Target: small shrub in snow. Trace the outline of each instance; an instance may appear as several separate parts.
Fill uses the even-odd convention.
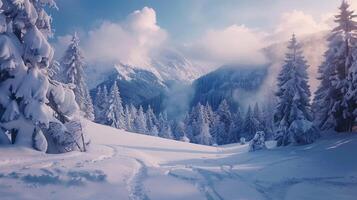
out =
[[[246,144],[246,140],[245,137],[241,137],[240,140],[240,144],[242,145]]]
[[[266,149],[265,140],[265,133],[262,131],[258,131],[260,132],[257,132],[252,140],[250,141],[249,146],[249,150],[250,152],[259,150]]]
[[[190,139],[185,135],[179,139],[181,140],[180,141],[188,143],[190,142]]]

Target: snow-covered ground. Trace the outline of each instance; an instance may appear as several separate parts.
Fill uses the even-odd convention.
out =
[[[92,144],[88,153],[75,152],[59,155],[48,155],[27,149],[20,149],[12,147],[0,147],[0,199],[101,199],[127,199],[140,200],[209,199],[254,200],[265,199],[269,200],[290,199],[329,199],[334,200],[357,199],[357,158],[355,154],[357,150],[357,135],[335,134],[326,135],[316,143],[307,146],[276,148],[257,152],[248,152],[248,145],[231,145],[220,147],[210,147],[169,140],[126,132],[88,122],[86,128],[92,140]]]

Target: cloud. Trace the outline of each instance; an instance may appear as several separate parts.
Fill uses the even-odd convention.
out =
[[[267,61],[262,51],[265,46],[264,38],[265,34],[257,30],[251,29],[243,25],[233,25],[221,30],[211,30],[207,32],[198,40],[184,46],[184,51],[195,61],[202,64],[202,63],[212,66],[232,63],[251,64],[261,64]]]
[[[291,36],[294,32],[297,36],[302,37],[316,33],[329,30],[330,28],[327,17],[321,17],[320,21],[316,19],[311,15],[307,14],[302,11],[293,10],[295,11],[283,13],[277,26],[274,30],[272,34],[272,39],[276,41],[279,40],[288,40]]]
[[[322,16],[318,19],[316,19],[311,15],[307,14],[302,11],[293,10],[282,14],[275,27],[271,30],[260,30],[248,27],[244,25],[233,25],[220,29],[210,30],[197,40],[187,44],[183,48],[186,54],[197,64],[205,67],[208,66],[213,69],[222,65],[231,63],[242,64],[260,65],[265,64],[268,60],[262,51],[266,47],[272,44],[288,41],[293,33],[294,33],[300,38],[317,33],[323,32],[329,30],[331,27],[331,15]]]
[[[106,21],[101,22],[99,25],[87,33],[80,34],[81,38],[81,45],[88,63],[106,63],[104,64],[112,63],[112,64],[121,62],[121,63],[138,66],[146,66],[150,65],[150,54],[160,48],[164,44],[167,39],[167,32],[157,25],[155,9],[144,7],[143,9],[134,11],[123,21],[118,22]],[[57,41],[56,48],[59,54],[63,48],[62,47],[68,44],[70,36],[60,36]]]

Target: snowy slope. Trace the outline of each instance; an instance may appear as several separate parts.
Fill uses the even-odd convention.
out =
[[[297,147],[275,148],[265,151],[249,153],[246,146],[236,145],[217,147],[203,146],[130,133],[95,124],[88,122],[86,128],[92,140],[92,145],[88,153],[75,152],[62,155],[47,155],[26,149],[16,149],[12,147],[0,147],[0,199],[140,199],[230,199],[234,200],[245,199],[355,199],[357,192],[357,159],[350,154],[357,151],[357,135],[328,135],[311,145]]]

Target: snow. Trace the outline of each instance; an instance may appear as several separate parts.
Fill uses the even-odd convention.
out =
[[[0,150],[0,191],[1,199],[114,199],[213,199],[252,200],[267,199],[339,199],[344,200],[355,199],[357,192],[357,159],[350,153],[356,151],[357,145],[357,135],[328,133],[312,144],[301,146],[291,146],[275,148],[274,142],[267,142],[267,150],[249,152],[249,145],[233,144],[215,147],[199,145],[132,133],[96,124],[88,121],[84,121],[86,131],[91,140],[91,145],[87,153],[75,152],[52,155],[25,148],[2,146]]]

